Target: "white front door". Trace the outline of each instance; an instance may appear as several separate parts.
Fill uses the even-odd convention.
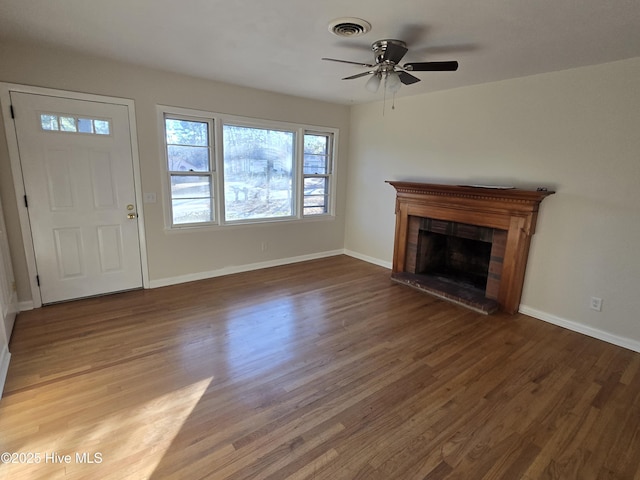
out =
[[[72,99],[37,94],[10,92],[14,112],[16,132],[36,261],[42,304],[142,287],[141,253],[138,231],[128,106],[124,105]]]

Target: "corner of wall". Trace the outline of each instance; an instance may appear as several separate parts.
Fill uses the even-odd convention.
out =
[[[376,265],[386,268],[390,270],[392,267],[392,262],[382,260],[356,252],[351,250],[345,249],[344,254],[363,261]]]

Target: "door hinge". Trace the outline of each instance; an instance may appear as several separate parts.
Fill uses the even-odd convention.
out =
[[[27,195],[24,195],[24,203],[26,208],[28,208],[28,204]]]
[[[37,286],[40,286],[40,282],[39,275],[36,275],[36,278]]]
[[[15,114],[14,110],[13,105],[10,105],[10,110],[11,118],[14,119],[15,119]]]

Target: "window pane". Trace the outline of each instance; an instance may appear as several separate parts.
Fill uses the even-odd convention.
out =
[[[305,153],[304,156],[304,165],[303,170],[305,174],[327,174],[327,157],[322,155],[317,155]]]
[[[307,153],[320,154],[327,155],[328,153],[329,137],[325,135],[321,135],[305,134],[304,141],[304,152]]]
[[[43,130],[58,131],[58,117],[55,115],[41,114],[41,126]]]
[[[174,171],[199,171],[204,172],[209,171],[209,147],[200,147],[184,146],[168,145],[168,150],[169,170]]]
[[[305,216],[316,215],[323,215],[328,213],[327,209],[326,204],[324,204],[320,206],[304,206],[303,209],[303,213]]]
[[[59,118],[60,124],[60,130],[63,131],[72,132],[76,132],[76,122],[75,117],[66,117],[62,116]]]
[[[84,133],[93,133],[93,124],[92,119],[84,118],[78,118],[77,120],[78,130],[79,132]]]
[[[225,125],[223,129],[225,218],[230,221],[235,220],[285,217],[294,215],[293,204],[294,154],[295,134],[291,132]]]
[[[182,198],[211,198],[211,178],[208,176],[171,175],[171,195],[173,199]]]
[[[183,199],[172,199],[173,224],[181,224],[207,222],[212,221],[211,200],[208,198],[187,198]]]
[[[176,224],[208,222],[212,221],[211,180],[210,176],[195,176],[171,175],[171,191],[172,201],[173,223]]]
[[[208,122],[201,122],[166,118],[165,122],[166,138],[167,144],[187,145],[196,146],[209,146]]]
[[[94,124],[95,132],[96,134],[105,135],[109,135],[110,133],[110,128],[109,121],[105,120],[94,120]]]
[[[305,215],[324,214],[328,212],[328,178],[324,177],[313,177],[304,179],[304,195],[303,214]]]
[[[324,174],[328,173],[327,168],[329,153],[330,137],[326,135],[305,134],[304,139],[304,159],[303,172],[306,174]]]

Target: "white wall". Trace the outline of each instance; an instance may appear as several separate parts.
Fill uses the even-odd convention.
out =
[[[343,249],[344,238],[344,215],[349,107],[213,82],[171,73],[157,71],[69,52],[17,44],[1,43],[0,48],[0,81],[133,99],[135,104],[143,192],[157,192],[159,200],[157,204],[146,204],[144,208],[150,280],[155,285],[242,269],[247,266],[275,263],[294,257],[312,256]],[[275,224],[214,230],[165,231],[162,204],[163,160],[156,108],[157,104],[175,106],[265,119],[339,128],[340,132],[338,167],[337,211],[336,220],[300,223]],[[23,302],[29,302],[31,296],[6,143],[5,135],[0,135],[0,191],[4,205],[12,250],[19,298]],[[268,252],[261,251],[262,242],[268,242]]]
[[[0,201],[0,398],[2,395],[3,389],[10,361],[9,342],[17,310],[17,297],[14,284],[14,278],[5,226],[2,204]]]
[[[381,102],[352,107],[345,248],[362,256],[390,263],[393,249],[395,191],[384,180],[413,180],[431,182],[544,186],[558,192],[543,201],[529,259],[521,311],[639,350],[640,342],[640,140],[640,57],[625,61],[534,76],[396,100],[396,110],[391,110],[388,101],[384,116]],[[602,313],[588,309],[591,296],[603,297]],[[428,81],[430,73],[423,73],[423,81]]]

